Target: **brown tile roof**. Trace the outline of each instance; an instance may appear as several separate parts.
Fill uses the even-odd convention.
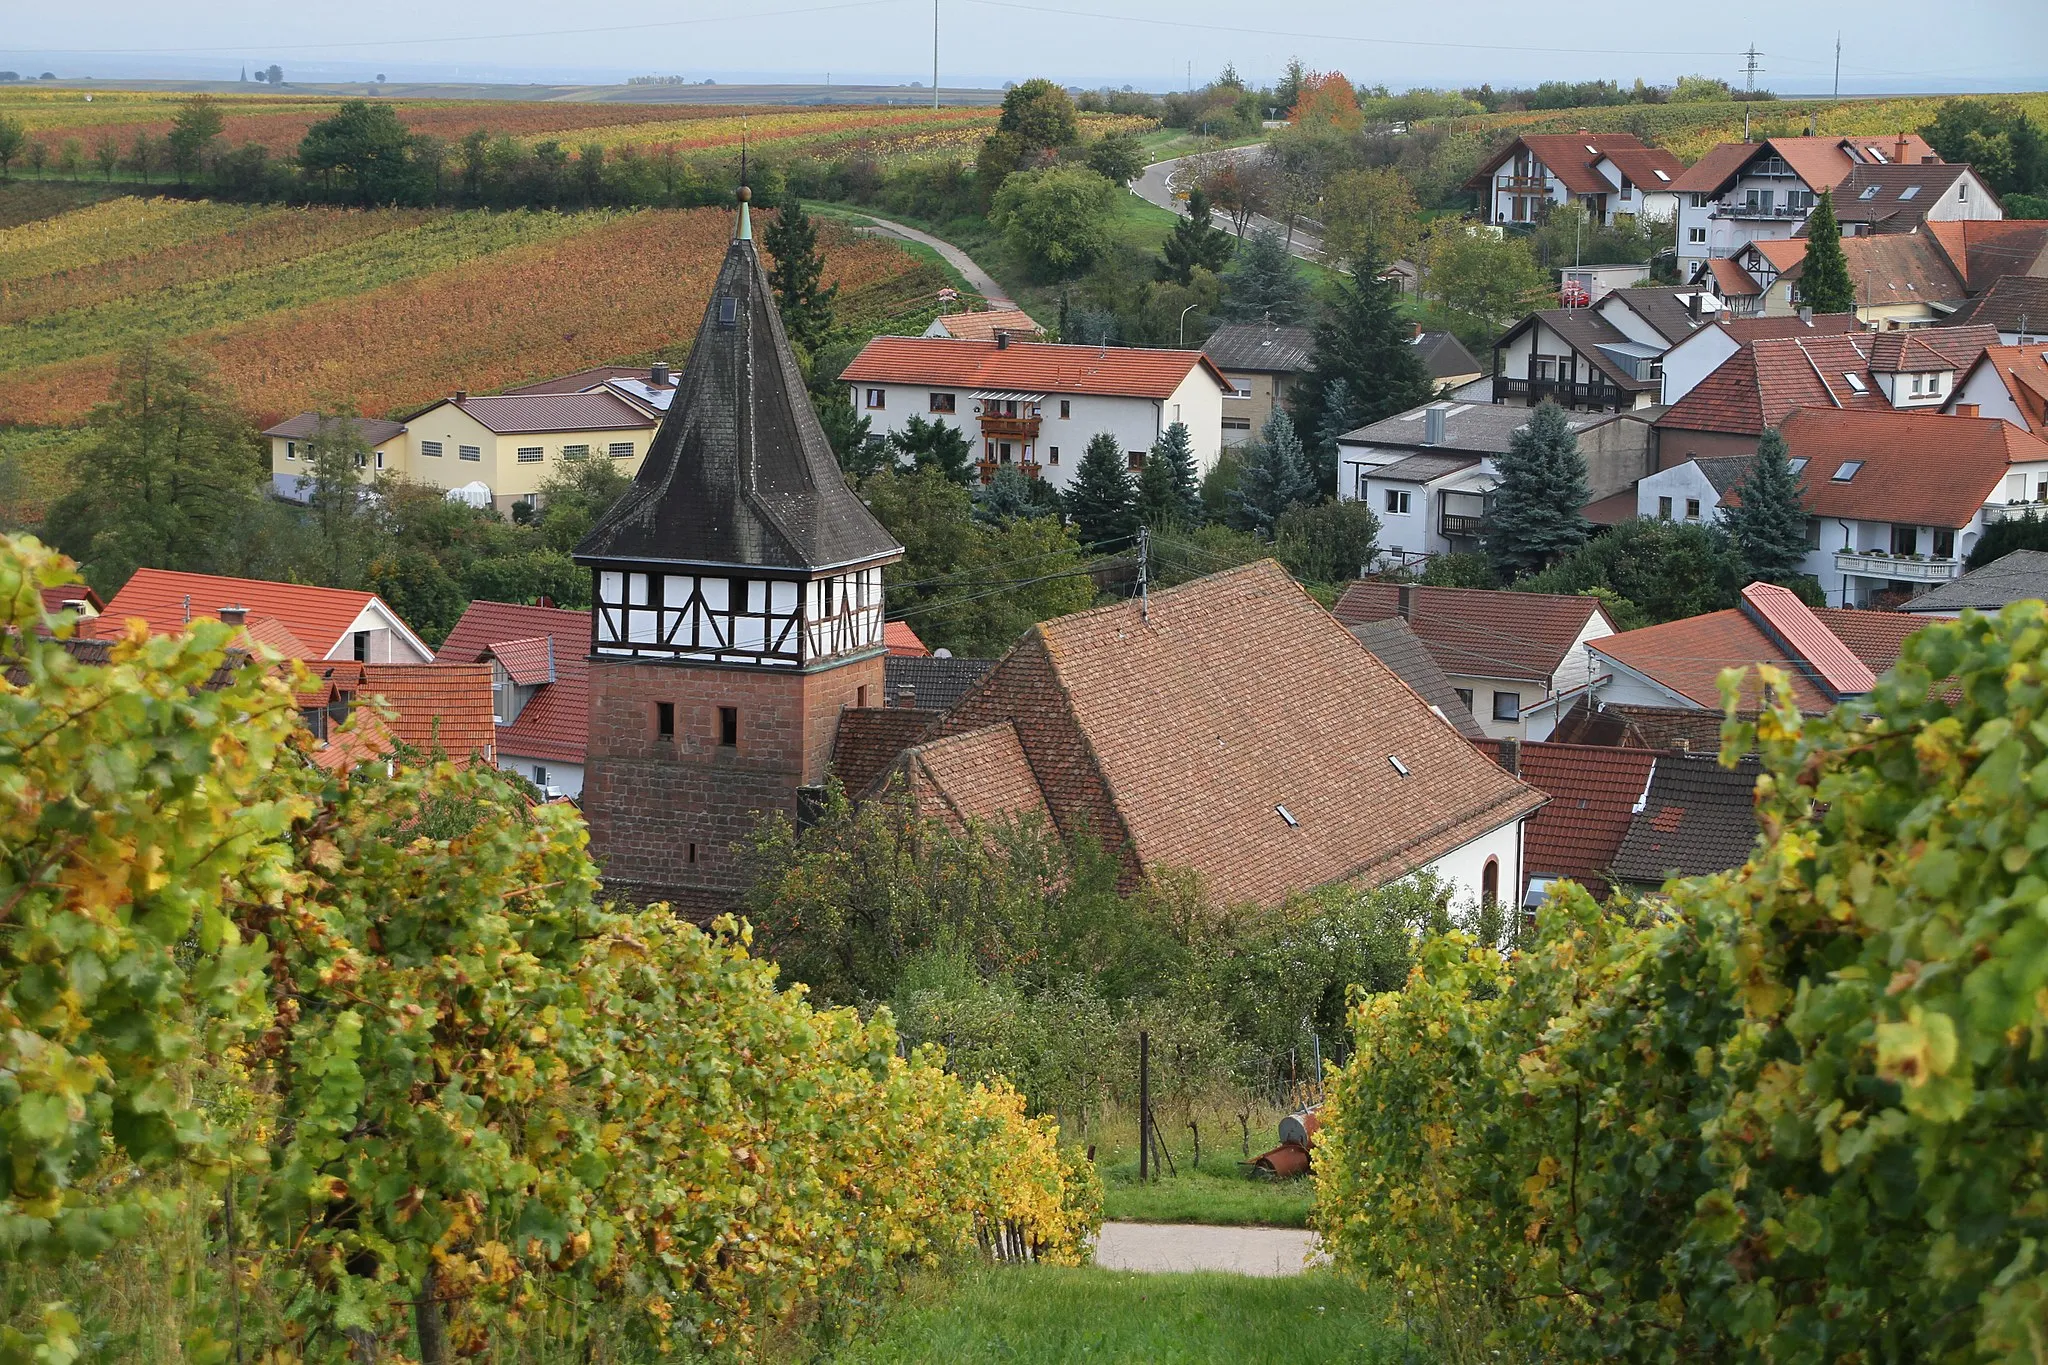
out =
[[[1857,166],[1836,189],[1832,199],[1840,223],[1870,223],[1881,233],[1916,232],[1924,224],[1928,211],[1942,203],[1969,167],[1938,162]]]
[[[496,739],[492,700],[492,671],[488,665],[453,663],[390,665],[341,661],[322,664],[314,673],[342,693],[354,694],[353,716],[361,713],[363,702],[379,698],[394,715],[357,734],[353,746],[342,746],[356,761],[389,753],[394,744],[404,744],[427,758],[438,752],[460,761],[473,755],[495,763]]]
[[[1570,877],[1600,896],[1607,891],[1607,872],[1629,829],[1633,811],[1648,787],[1658,756],[1646,750],[1541,742],[1521,744],[1518,758],[1521,778],[1551,798],[1525,826],[1524,863],[1528,876]]]
[[[1199,351],[1125,347],[1103,347],[1017,342],[1001,348],[993,342],[939,338],[876,337],[870,341],[839,376],[844,383],[932,384],[975,389],[1166,398],[1198,367],[1207,370],[1221,390],[1229,387],[1212,360]]]
[[[1723,716],[1719,709],[1660,707],[1607,703],[1589,705],[1583,697],[1562,715],[1552,736],[1553,742],[1646,750],[1673,750],[1718,753]],[[1754,720],[1756,712],[1741,712],[1741,719]]]
[[[842,709],[835,733],[831,761],[832,775],[839,780],[849,796],[858,797],[869,794],[880,778],[892,768],[903,751],[931,734],[945,715],[944,710],[918,707],[873,706]]]
[[[1957,220],[1927,222],[1923,230],[1941,246],[1951,265],[1972,293],[1982,292],[2003,276],[2048,276],[2048,220]]]
[[[1760,148],[1754,143],[1721,143],[1714,146],[1697,162],[1678,177],[1672,188],[1677,192],[1715,194],[1723,188]]]
[[[584,393],[479,396],[447,401],[500,436],[533,433],[639,429],[656,427],[658,420],[610,391]],[[427,415],[431,408],[415,416],[414,422]]]
[[[952,338],[986,341],[992,341],[998,331],[1008,332],[1015,338],[1043,336],[1044,329],[1021,308],[992,309],[982,311],[941,315],[937,320]]]
[[[530,384],[504,389],[503,394],[510,396],[558,395],[593,391],[614,379],[631,379],[646,383],[651,382],[652,371],[649,366],[606,365],[593,367],[570,374]],[[674,388],[674,379],[682,372],[679,364],[671,367],[671,382],[667,387]]]
[[[523,685],[539,685],[555,681],[553,637],[542,635],[519,639],[495,642],[489,648],[488,655],[500,663],[514,682]]]
[[[1881,673],[1897,663],[1904,640],[1926,623],[1904,613],[1821,607],[1811,609],[1814,615],[1874,673]]]
[[[1417,692],[1424,702],[1437,709],[1459,732],[1475,742],[1486,737],[1471,710],[1406,620],[1396,617],[1350,626],[1352,634],[1377,658]]]
[[[1636,184],[1661,193],[1676,186],[1684,171],[1683,163],[1667,151],[1647,146],[1633,134],[1618,133],[1524,134],[1483,165],[1466,186],[1484,189],[1497,169],[1511,160],[1518,147],[1526,147],[1573,194],[1611,193],[1616,189],[1595,167],[1603,157],[1610,158]],[[1661,179],[1654,173],[1661,169],[1669,179]]]
[[[1860,306],[1869,307],[1915,303],[1952,303],[1964,300],[1968,292],[1944,253],[1932,238],[1920,234],[1903,235],[1879,234],[1843,238],[1841,243]],[[1800,268],[1785,273],[1795,280],[1803,273],[1803,260]]]
[[[317,435],[321,414],[308,412],[299,414],[261,432],[261,436],[303,440],[311,440]],[[373,418],[357,418],[355,423],[362,439],[373,448],[406,431],[405,423]]]
[[[1958,393],[1968,380],[1981,371],[1988,370],[1994,374],[2020,412],[2028,430],[2037,435],[2048,434],[2048,342],[2037,342],[2027,346],[1997,346],[1987,348],[1957,387]],[[1953,395],[1948,406],[1952,409],[1956,400]]]
[[[1759,435],[1765,427],[1782,424],[1793,410],[1801,407],[1880,411],[1892,410],[1872,374],[1873,347],[1885,336],[1911,337],[1914,345],[1930,347],[1960,372],[1997,337],[1991,329],[1978,327],[1926,328],[1909,333],[1827,333],[1746,341],[1741,348],[1657,419],[1657,428]],[[1863,385],[1860,393],[1849,378],[1851,374]]]
[[[2008,275],[1995,279],[1983,293],[1957,310],[1950,320],[1953,327],[1971,324],[1987,327],[1999,332],[2024,333],[2038,339],[2048,328],[2048,278]],[[1948,331],[1949,326],[1929,330]]]
[[[1750,317],[1718,320],[1716,324],[1738,344],[1756,340],[1818,334],[1844,334],[1867,331],[1866,325],[1853,313],[1815,314],[1810,321],[1795,315],[1768,317]]]
[[[1718,290],[1723,297],[1746,297],[1762,294],[1762,287],[1758,281],[1732,259],[1716,257],[1707,261]]]
[[[1011,721],[1054,819],[1065,834],[1090,828],[1125,859],[1127,869],[1184,868],[1196,872],[1219,903],[1275,904],[1292,893],[1335,882],[1382,882],[1405,874],[1534,810],[1542,797],[1486,760],[1269,559],[1153,594],[1147,607],[1123,602],[1035,626],[951,712],[944,727],[951,735]]]
[[[905,778],[905,788],[922,815],[940,819],[958,831],[971,824],[993,825],[1008,820],[1051,817],[1045,798],[1013,724],[1007,721],[974,730],[953,734],[917,745],[904,752],[898,764]]]
[[[1564,663],[1575,640],[1596,613],[1605,618],[1605,610],[1596,599],[1583,596],[1411,585],[1407,589],[1413,606],[1408,622],[1443,670],[1449,674],[1534,681],[1548,681]],[[1337,619],[1348,627],[1398,617],[1404,585],[1366,580],[1349,584],[1333,609]]]
[[[1610,865],[1616,880],[1642,885],[1661,885],[1668,877],[1705,875],[1738,867],[1750,856],[1757,834],[1754,806],[1754,786],[1761,769],[1758,759],[1746,758],[1734,769],[1723,768],[1714,757],[1675,755],[1661,756],[1651,777],[1643,812],[1634,818]]]
[[[274,617],[311,651],[307,657],[324,658],[336,648],[342,635],[377,597],[365,592],[147,568],[138,569],[108,603],[102,625],[111,629],[132,616],[144,619],[154,634],[179,632],[188,620],[203,616],[218,618],[222,607],[247,607],[249,620]]]
[[[1808,460],[1802,473],[1809,511],[1818,516],[1962,529],[1996,492],[2011,463],[2048,462],[2048,443],[1997,418],[1951,416],[1932,411],[1842,411],[1809,408],[1796,411],[1781,425],[1791,456]],[[1835,477],[1852,460],[1862,462],[1846,481]]]
[[[591,630],[589,612],[473,600],[440,648],[438,659],[473,663],[491,657],[494,645],[543,637],[551,639],[554,680],[540,686],[510,726],[498,727],[497,746],[506,755],[581,764],[587,751],[588,723],[587,659]]]
[[[67,602],[76,601],[85,603],[85,616],[104,610],[104,604],[95,591],[82,581],[39,589],[44,612],[51,614],[64,610]]]
[[[1916,133],[1890,137],[1860,137],[1826,136],[1769,138],[1759,143],[1719,143],[1676,181],[1672,188],[1680,192],[1718,194],[1734,181],[1740,171],[1754,158],[1774,151],[1812,190],[1834,189],[1861,164],[1878,162],[1918,164],[1933,151]],[[1845,147],[1857,149],[1854,157]],[[1903,156],[1899,145],[1903,138]]]
[[[1659,380],[1639,379],[1599,348],[1605,346],[1633,344],[1632,339],[1596,310],[1583,308],[1539,310],[1529,315],[1506,332],[1495,344],[1496,351],[1539,321],[1572,346],[1578,355],[1600,371],[1615,386],[1627,392],[1651,391],[1659,387]]]

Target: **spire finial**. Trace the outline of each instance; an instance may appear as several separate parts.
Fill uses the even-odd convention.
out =
[[[746,115],[742,115],[742,151],[739,173],[739,186],[736,192],[736,199],[739,205],[736,240],[751,240],[750,204],[751,192],[747,182],[747,132]]]

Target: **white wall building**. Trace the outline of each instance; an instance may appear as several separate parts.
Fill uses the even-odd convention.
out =
[[[1551,205],[1577,201],[1598,222],[1609,225],[1625,215],[1668,221],[1678,206],[1673,188],[1683,172],[1683,164],[1669,152],[1646,146],[1632,134],[1620,133],[1525,135],[1500,151],[1469,180],[1468,187],[1479,191],[1487,223],[1499,225],[1532,225],[1545,219]]]

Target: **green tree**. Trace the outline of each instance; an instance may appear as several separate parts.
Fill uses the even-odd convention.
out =
[[[1039,517],[1059,517],[1063,509],[1057,490],[1042,478],[1025,472],[1016,465],[1004,465],[997,468],[988,483],[971,486],[974,518],[982,524],[996,525],[1020,518]]]
[[[1528,422],[1510,435],[1508,450],[1496,460],[1498,482],[1486,536],[1487,551],[1503,579],[1510,581],[1539,571],[1586,543],[1588,527],[1579,510],[1590,500],[1586,462],[1562,408],[1547,401],[1533,411]]]
[[[2048,521],[2030,511],[2021,516],[2005,518],[1987,525],[1966,559],[1966,569],[1976,569],[1995,561],[2016,550],[2048,551]]]
[[[1340,501],[1308,506],[1298,505],[1281,514],[1275,523],[1274,554],[1295,578],[1304,582],[1335,584],[1361,577],[1377,554],[1380,522],[1367,504],[1357,501]]]
[[[94,159],[103,175],[103,179],[110,183],[112,175],[119,165],[121,155],[118,143],[109,135],[104,135],[94,143],[93,153]]]
[[[1224,317],[1236,321],[1267,321],[1282,325],[1297,323],[1307,312],[1309,300],[1306,283],[1294,259],[1278,233],[1263,228],[1241,242],[1235,254],[1221,276],[1223,288],[1221,310]]]
[[[1197,269],[1220,273],[1231,260],[1236,244],[1228,232],[1214,226],[1208,197],[1199,185],[1189,190],[1186,213],[1177,219],[1161,250],[1161,258],[1154,266],[1158,278],[1186,285],[1192,284]]]
[[[1117,188],[1094,171],[1078,167],[1055,167],[1039,171],[1017,172],[1007,177],[995,194],[989,220],[1004,232],[1006,244],[1015,254],[1049,279],[1069,279],[1081,273],[1109,249],[1108,217],[1116,200]]]
[[[1454,222],[1435,225],[1424,244],[1424,294],[1446,311],[1475,321],[1484,330],[1496,329],[1516,319],[1547,291],[1547,282],[1524,242]]]
[[[1078,116],[1072,100],[1060,86],[1045,78],[1032,78],[1017,85],[1006,93],[997,127],[999,133],[1016,137],[1024,153],[1070,146],[1078,140]]]
[[[1713,524],[1631,519],[1590,540],[1543,571],[1513,585],[1519,589],[1553,593],[1602,595],[1621,629],[1687,618],[1736,606],[1745,577],[1741,554],[1723,528]]]
[[[183,102],[173,117],[171,131],[165,136],[165,145],[170,163],[182,184],[201,167],[205,155],[224,131],[225,121],[217,100],[210,95],[201,93]]]
[[[12,163],[21,156],[27,139],[23,126],[17,119],[0,115],[0,179],[9,178],[9,171]]]
[[[1311,452],[1315,465],[1319,489],[1326,497],[1335,497],[1337,492],[1338,460],[1341,436],[1361,425],[1359,404],[1353,396],[1348,378],[1340,373],[1323,385],[1318,400],[1320,411],[1315,424]]]
[[[1350,427],[1375,422],[1428,402],[1435,388],[1413,342],[1413,327],[1399,311],[1397,286],[1377,278],[1375,262],[1367,259],[1351,277],[1339,281],[1314,328],[1311,367],[1292,394],[1294,416],[1302,430],[1324,435],[1326,398],[1332,385],[1342,380]],[[1334,443],[1330,449],[1327,486],[1334,490]]]
[[[890,459],[885,442],[872,436],[871,419],[857,411],[847,387],[835,382],[811,393],[813,409],[843,471],[853,480],[863,479],[888,464]]]
[[[310,126],[296,153],[302,170],[329,185],[337,175],[353,191],[352,197],[362,206],[412,202],[424,197],[425,179],[413,157],[413,136],[393,107],[385,103],[359,100],[344,103],[335,114]]]
[[[147,343],[124,355],[108,401],[90,418],[91,442],[79,456],[74,489],[52,505],[44,524],[54,543],[84,563],[89,582],[109,596],[140,566],[207,572],[232,572],[237,565],[237,534],[258,498],[265,467],[252,431],[194,366]]]
[[[2016,194],[2033,196],[2048,192],[2048,138],[2017,102],[2004,100],[1946,99],[1938,108],[1934,120],[1919,131],[1944,161],[1970,165],[1992,191],[2003,197]]]
[[[435,555],[412,547],[380,550],[367,564],[365,587],[389,605],[429,646],[437,648],[464,613],[467,601],[459,583]]]
[[[131,145],[129,156],[129,165],[140,177],[145,185],[149,183],[152,170],[163,162],[163,150],[161,144],[145,130],[137,131]]]
[[[572,552],[601,514],[627,492],[633,480],[608,459],[586,458],[561,462],[539,487],[541,540],[547,549],[566,554]]]
[[[1137,483],[1137,507],[1141,521],[1157,529],[1199,525],[1204,517],[1191,435],[1183,422],[1170,423],[1151,446]]]
[[[1322,195],[1322,254],[1333,264],[1351,266],[1355,273],[1407,255],[1414,250],[1420,227],[1420,211],[1408,181],[1392,166],[1344,171],[1331,177]]]
[[[345,407],[334,413],[319,413],[308,451],[310,521],[316,545],[317,578],[323,585],[338,588],[360,587],[374,546],[374,508],[368,497],[368,470],[372,452],[352,409]]]
[[[533,603],[545,596],[566,609],[588,606],[590,590],[589,572],[574,563],[567,554],[547,549],[528,549],[478,557],[465,568],[463,587],[469,598],[512,603]]]
[[[1755,458],[1734,492],[1736,501],[1723,513],[1723,522],[1743,557],[1749,578],[1784,585],[1798,578],[1808,550],[1806,540],[1808,518],[1802,477],[1792,470],[1785,440],[1776,428],[1768,428],[1762,434]]]
[[[1075,525],[1083,544],[1103,551],[1120,550],[1138,529],[1137,490],[1125,453],[1115,435],[1104,432],[1090,439],[1065,496],[1066,512]]]
[[[1831,190],[1822,188],[1806,226],[1808,243],[1798,283],[1800,301],[1818,313],[1836,314],[1853,312],[1856,307],[1856,292],[1841,243],[1841,230],[1833,207]]]
[[[1105,134],[1089,145],[1084,159],[1089,168],[1115,185],[1124,185],[1138,178],[1146,165],[1143,147],[1134,135],[1123,133]]]
[[[815,353],[833,332],[837,284],[823,285],[824,258],[819,249],[815,225],[804,211],[796,195],[791,192],[763,233],[762,243],[773,262],[768,275],[788,337],[806,357]]]
[[[907,459],[917,470],[934,469],[964,487],[972,475],[973,445],[963,429],[940,420],[929,420],[914,414],[907,419],[904,429],[887,436],[888,447],[900,459]]]
[[[1260,438],[1240,448],[1237,482],[1231,492],[1230,524],[1235,529],[1251,532],[1270,540],[1281,516],[1291,507],[1314,502],[1317,482],[1292,422],[1284,410],[1276,407],[1262,428]]]

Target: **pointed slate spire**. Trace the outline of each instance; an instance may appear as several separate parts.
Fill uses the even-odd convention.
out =
[[[670,406],[629,491],[602,515],[574,552],[581,563],[631,562],[759,567],[817,571],[896,558],[904,552],[849,487],[811,405],[751,234],[748,189],[741,187],[736,228],[693,347]]]

